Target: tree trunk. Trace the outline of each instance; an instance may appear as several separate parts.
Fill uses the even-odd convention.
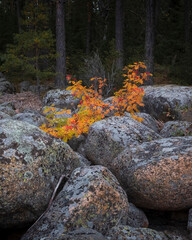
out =
[[[123,65],[123,28],[122,11],[122,0],[116,0],[116,51],[120,54],[119,58],[118,58],[116,63],[117,69],[122,69]]]
[[[185,45],[186,53],[189,49],[187,48],[189,48],[190,40],[190,7],[191,3],[189,2],[192,0],[185,0]]]
[[[20,16],[21,18],[20,13],[20,1],[18,0],[16,0],[17,16],[18,26],[18,32],[21,33],[21,29]]]
[[[190,35],[191,26],[190,17],[190,11],[191,13],[190,9],[191,5],[190,1],[192,0],[185,0],[185,60],[184,62],[185,66],[185,70],[184,70],[187,74],[188,75],[191,71],[191,47],[190,40],[191,42]]]
[[[66,57],[65,38],[65,31],[64,12],[64,0],[56,0],[56,52],[58,56],[57,55],[56,62],[56,77],[55,86],[59,88],[65,87],[66,85],[66,77],[65,79],[66,73]]]
[[[39,50],[37,46],[36,48],[36,60],[35,64],[36,72],[36,77],[37,91],[39,98],[40,96],[40,85],[39,70]]]
[[[146,11],[146,25],[145,44],[145,60],[147,68],[147,71],[153,74],[154,72],[154,49],[155,31],[155,0],[147,0]],[[147,84],[153,84],[153,77],[149,76]]]
[[[91,23],[91,1],[89,0],[87,2],[87,11],[88,15],[87,18],[88,16],[87,23],[87,29],[86,44],[86,54],[88,55],[90,51],[90,39]]]
[[[155,23],[154,27],[155,25],[155,31],[157,26],[158,25],[159,19],[159,14],[160,10],[161,0],[155,0],[155,16],[154,17],[155,21],[154,25]]]

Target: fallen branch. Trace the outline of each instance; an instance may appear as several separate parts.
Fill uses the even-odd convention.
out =
[[[27,231],[27,232],[41,219],[45,214],[46,213],[47,213],[50,208],[52,203],[54,199],[58,189],[62,181],[65,176],[66,175],[61,175],[61,176],[53,192],[52,196],[50,200],[47,208],[41,215],[32,225]]]

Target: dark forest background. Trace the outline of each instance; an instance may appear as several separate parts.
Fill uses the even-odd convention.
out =
[[[117,87],[121,85],[121,71],[124,66],[139,61],[145,61],[149,72],[153,73],[153,78],[149,79],[149,83],[173,83],[185,85],[191,85],[192,81],[192,68],[191,9],[192,5],[190,0],[138,0],[136,1],[128,0],[57,0],[53,1],[37,0],[32,1],[24,0],[0,0],[0,71],[4,73],[7,77],[17,82],[28,80],[37,81],[37,84],[46,84],[46,81],[53,81],[56,87],[64,87],[66,83],[66,76],[72,75],[78,79],[81,78],[85,83],[90,77],[99,76],[109,78],[113,87]]]

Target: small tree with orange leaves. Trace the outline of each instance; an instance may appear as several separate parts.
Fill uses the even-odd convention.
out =
[[[50,108],[53,113],[48,118],[48,123],[41,126],[42,130],[56,137],[61,139],[66,142],[72,138],[73,136],[77,137],[82,134],[88,132],[90,125],[97,121],[102,120],[111,110],[115,110],[115,115],[120,116],[124,115],[124,111],[129,111],[133,118],[139,120],[137,121],[142,121],[142,119],[136,116],[134,112],[138,112],[138,106],[143,106],[142,99],[143,101],[144,89],[137,87],[143,83],[149,73],[144,72],[146,66],[141,62],[129,66],[124,69],[126,72],[124,75],[126,78],[124,82],[123,88],[116,92],[113,98],[112,105],[103,101],[102,96],[103,89],[106,84],[106,79],[96,78],[89,79],[92,83],[91,87],[87,88],[82,85],[82,81],[68,81],[73,85],[66,89],[71,91],[75,98],[81,98],[80,102],[78,106],[78,112],[70,118],[54,118],[54,114],[61,114],[54,112],[54,108]],[[61,113],[70,113],[70,110],[65,110]],[[49,112],[49,109],[45,110]]]
[[[79,98],[81,100],[78,106],[78,112],[71,117],[67,119],[65,117],[66,124],[61,125],[59,119],[55,118],[48,119],[49,123],[41,126],[41,129],[50,134],[56,137],[63,139],[64,141],[68,141],[70,139],[74,136],[77,137],[83,133],[87,133],[89,128],[91,124],[104,118],[106,114],[110,111],[109,103],[105,103],[102,99],[102,90],[105,85],[106,79],[102,80],[101,78],[93,78],[89,80],[93,83],[90,88],[86,88],[86,87],[82,85],[82,81],[76,81],[72,80],[68,81],[73,85],[66,89],[71,91],[75,98]],[[52,117],[55,114],[60,114],[53,111],[53,108],[50,108],[52,112]],[[68,113],[69,113],[69,110],[64,110]],[[97,84],[97,89],[96,87]]]
[[[116,111],[115,116],[120,116],[124,115],[125,110],[126,111],[130,113],[134,119],[139,120],[137,121],[142,121],[142,118],[139,117],[135,115],[136,112],[140,112],[138,110],[138,106],[143,106],[143,100],[144,92],[143,88],[138,87],[141,86],[145,80],[147,80],[148,75],[152,75],[151,74],[145,71],[146,67],[143,62],[138,62],[140,63],[134,63],[134,65],[129,65],[124,68],[125,74],[122,75],[127,79],[124,80],[124,84],[122,89],[115,93],[115,97],[113,99],[113,107],[114,105]]]

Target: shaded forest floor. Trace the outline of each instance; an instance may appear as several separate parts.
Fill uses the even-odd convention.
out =
[[[14,105],[17,113],[22,112],[25,110],[31,109],[32,110],[37,110],[37,111],[41,110],[42,106],[42,102],[40,98],[35,94],[31,92],[22,92],[24,93],[8,94],[7,94],[0,96],[0,104],[6,102],[13,102]]]

